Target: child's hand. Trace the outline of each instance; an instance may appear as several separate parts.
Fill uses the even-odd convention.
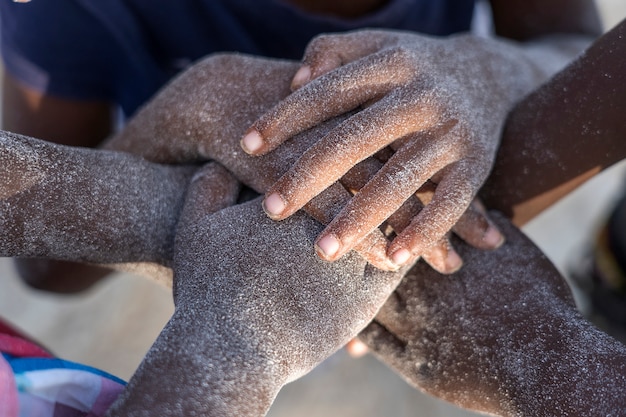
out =
[[[189,188],[176,239],[174,294],[176,309],[172,318],[153,346],[131,381],[123,398],[111,411],[112,416],[133,414],[157,409],[160,416],[206,415],[219,416],[263,416],[281,387],[306,373],[342,346],[368,324],[402,277],[402,272],[383,272],[369,265],[354,252],[335,263],[324,262],[314,254],[312,242],[322,226],[302,212],[283,222],[274,222],[263,213],[260,198],[244,204],[228,208],[211,215],[212,208],[205,205],[207,194],[214,190],[213,170],[196,176]]]
[[[126,127],[108,143],[106,147],[139,155],[149,160],[164,163],[177,163],[211,159],[219,162],[230,171],[243,183],[262,193],[278,180],[318,138],[324,136],[347,116],[333,119],[299,135],[274,151],[261,157],[252,157],[246,154],[239,145],[239,138],[253,121],[289,94],[291,80],[298,67],[297,63],[264,59],[232,54],[221,54],[209,57],[195,64],[165,87],[130,120]],[[382,163],[372,158],[352,171],[350,176],[315,198],[304,209],[321,223],[328,223],[351,198],[346,189],[360,189],[380,168]],[[387,256],[387,241],[378,230],[373,232],[355,248],[377,267],[385,269],[398,268]],[[440,272],[452,272],[460,267],[460,259],[445,239],[423,255]],[[480,212],[471,211],[460,235],[479,245],[489,246],[489,239],[482,239],[487,230],[494,230]],[[408,210],[420,210],[422,205],[414,198],[407,202]],[[330,200],[334,201],[333,210],[323,212],[318,208]]]
[[[583,318],[577,310],[567,284],[543,253],[527,238],[501,216],[493,213],[492,217],[507,237],[507,241],[499,250],[486,252],[459,243],[457,248],[465,261],[465,267],[453,276],[441,276],[422,263],[418,263],[406,276],[373,321],[359,337],[368,345],[369,349],[418,389],[463,407],[499,416],[610,415],[626,403],[623,387],[626,380],[626,348],[601,332]]]
[[[264,207],[272,219],[284,219],[299,209],[320,192],[339,179],[356,164],[389,146],[396,152],[320,235],[316,242],[323,258],[336,260],[383,222],[428,181],[437,187],[432,199],[388,248],[388,253],[398,265],[422,254],[450,230],[465,211],[490,171],[505,118],[512,105],[546,77],[526,56],[521,49],[512,44],[465,35],[447,38],[432,38],[409,33],[385,31],[358,31],[350,34],[322,36],[312,42],[304,59],[305,63],[294,79],[295,92],[255,122],[242,140],[242,146],[250,154],[263,155],[273,150],[286,140],[332,117],[359,109],[307,150],[291,169],[266,192]],[[503,239],[495,228],[489,227],[483,231],[487,245],[496,248]]]
[[[170,164],[212,160],[217,161],[235,175],[239,181],[261,193],[277,180],[318,137],[326,133],[334,124],[330,123],[308,132],[276,152],[261,158],[255,158],[245,154],[239,145],[239,139],[247,127],[265,111],[289,94],[289,83],[298,67],[297,63],[257,58],[235,54],[222,54],[209,57],[197,63],[166,86],[130,120],[126,127],[106,144],[107,149],[119,150],[139,155],[151,161]],[[350,199],[350,193],[339,183],[309,202],[305,210],[313,217],[326,225]],[[382,269],[389,270],[398,269],[386,255],[387,240],[380,231],[374,231],[355,249],[373,264]]]

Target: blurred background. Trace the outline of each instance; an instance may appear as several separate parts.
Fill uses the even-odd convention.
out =
[[[40,342],[62,358],[94,366],[128,380],[173,311],[170,291],[144,279],[127,274],[117,274],[84,294],[73,296],[52,295],[31,290],[23,285],[16,276],[11,260],[0,257],[0,316]],[[477,416],[416,391],[371,355],[354,360],[342,349],[305,377],[283,388],[269,413],[271,417],[293,416],[310,417],[324,416],[359,417],[403,416],[458,417]],[[626,162],[599,175],[526,226],[524,230],[546,253],[567,277],[584,255],[598,227],[620,195],[626,181]],[[626,17],[626,0],[597,0],[607,30]],[[577,296],[577,301],[583,311],[586,307],[584,297]]]

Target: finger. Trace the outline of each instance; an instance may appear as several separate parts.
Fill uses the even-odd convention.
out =
[[[382,168],[383,164],[374,158],[367,158],[354,166],[342,177],[340,181],[343,186],[353,194],[356,194],[378,171]]]
[[[345,345],[345,349],[350,356],[354,358],[359,358],[363,356],[368,353],[368,347],[361,341],[357,338],[354,338]]]
[[[336,252],[322,252],[323,258],[331,261],[337,259],[350,249],[366,235],[376,228],[402,206],[418,189],[429,178],[439,169],[440,164],[434,165],[432,160],[444,165],[450,162],[451,153],[441,147],[428,145],[430,137],[421,137],[408,144],[397,152],[372,180],[367,183],[320,235],[316,241],[317,246],[328,240],[337,241]],[[406,257],[399,260],[406,263],[410,257]],[[429,244],[434,243],[438,239],[432,239]],[[399,263],[397,258],[394,262]]]
[[[303,64],[294,77],[291,84],[292,90],[296,90],[311,80],[316,78],[345,64],[374,53],[382,48],[390,39],[390,34],[381,31],[375,34],[370,33],[367,35],[359,31],[350,33],[321,35],[313,39],[309,44],[306,49],[303,60]]]
[[[328,224],[341,210],[352,199],[350,194],[341,184],[336,183],[310,201],[304,208],[306,212],[322,224]],[[398,269],[398,265],[393,264],[387,255],[387,247],[389,242],[385,237],[380,230],[374,230],[357,245],[354,248],[360,255],[376,268],[387,271],[394,271]],[[319,248],[316,244],[316,250],[319,256]]]
[[[419,100],[405,100],[393,94],[374,106],[368,108],[351,117],[330,132],[321,140],[308,149],[294,165],[267,191],[264,206],[269,216],[276,220],[288,217],[299,209],[314,196],[343,176],[350,168],[378,151],[397,138],[405,136],[428,127],[433,121],[427,116],[428,110],[421,111]],[[432,160],[417,153],[413,153],[428,163]],[[406,146],[407,150],[417,152],[410,146]],[[406,170],[403,166],[398,168],[402,171]],[[430,149],[438,148],[431,145]],[[386,213],[385,219],[391,213]],[[396,176],[401,173],[396,171]],[[415,162],[416,156],[411,163]]]
[[[387,221],[397,234],[401,233],[410,223],[413,218],[421,211],[425,204],[430,203],[435,190],[435,184],[428,181],[416,192],[416,196],[408,199],[402,207],[391,216]],[[434,269],[443,274],[450,274],[457,271],[462,265],[462,260],[449,240],[448,236],[445,236],[429,248],[420,256]],[[405,264],[414,262],[418,256],[413,255]]]
[[[495,225],[489,218],[484,207],[477,197],[472,202],[452,229],[455,234],[472,246],[483,249],[494,249],[500,246],[504,241],[504,237]],[[456,263],[459,259],[458,255],[450,243],[448,238],[438,241],[431,255],[424,254],[423,258],[435,269],[441,273],[448,274],[456,271],[461,265]],[[423,206],[403,210],[401,219],[397,219],[400,213],[393,214],[395,224],[391,225],[398,234],[407,227],[411,219],[417,215]],[[431,203],[437,185],[429,179],[415,194],[424,205]],[[447,260],[447,267],[439,267],[443,263],[431,261],[434,257]],[[441,180],[440,174],[433,177]]]
[[[378,269],[386,271],[399,271],[400,266],[394,263],[387,255],[387,250],[389,243],[388,239],[385,236],[379,229],[375,229],[356,245],[354,246],[354,250],[360,254],[371,264]],[[316,245],[316,253],[322,258],[319,245]]]
[[[369,324],[366,328],[362,330],[358,337],[372,352],[384,358],[386,363],[399,369],[404,362],[404,358],[406,354],[406,343],[397,337],[383,326],[376,319]]]
[[[444,236],[432,246],[426,250],[424,254],[421,255],[422,259],[438,272],[444,274],[451,274],[458,271],[463,266],[463,261],[452,245],[448,237]]]
[[[416,196],[412,196],[403,203],[401,207],[397,210],[387,219],[387,223],[389,224],[396,234],[401,233],[410,223],[413,217],[423,209],[424,205]]]
[[[495,249],[499,247],[504,243],[505,239],[503,235],[489,217],[483,205],[478,199],[474,199],[470,206],[451,230],[467,243],[477,248],[484,249]]]
[[[210,214],[235,204],[240,190],[240,186],[236,179],[224,168],[218,164],[213,162],[205,165],[195,173],[188,188],[184,211],[182,218],[186,222],[196,222],[200,219]]]
[[[326,74],[294,92],[255,122],[241,140],[241,145],[248,154],[262,155],[272,150],[289,138],[330,118],[347,112],[372,99],[380,97],[398,85],[403,85],[415,77],[415,70],[407,62],[406,56],[390,51],[383,51],[356,62],[351,63],[336,71]],[[389,67],[394,68],[393,75],[388,71]],[[413,114],[412,120],[420,120]]]
[[[450,173],[438,184],[431,202],[412,220],[410,225],[394,239],[389,248],[389,255],[396,263],[401,264],[403,259],[408,259],[413,256],[421,255],[431,246],[445,235],[458,221],[468,207],[474,196],[475,191],[478,187],[468,175],[467,170],[457,169],[453,166],[446,170]]]

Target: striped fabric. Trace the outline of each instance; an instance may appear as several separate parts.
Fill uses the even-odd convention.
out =
[[[0,320],[0,417],[72,417],[87,416],[91,417],[102,416],[123,390],[125,382],[100,370],[83,365],[55,358],[51,354],[4,323]]]

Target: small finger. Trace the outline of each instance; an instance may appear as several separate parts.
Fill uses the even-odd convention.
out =
[[[471,179],[463,177],[463,170],[455,171],[451,170],[451,174],[447,176],[438,184],[432,199],[412,221],[410,225],[394,239],[389,248],[389,255],[396,263],[401,264],[400,260],[408,258],[408,254],[415,256],[422,255],[431,246],[451,230],[461,217],[473,199],[476,187],[471,183]]]
[[[336,183],[310,201],[304,208],[307,213],[323,224],[328,224],[341,210],[351,198],[350,194],[341,184]],[[389,242],[380,230],[375,230],[363,239],[354,249],[366,260],[376,268],[387,271],[395,271],[400,267],[392,262],[387,255],[387,247]],[[336,243],[331,240],[326,242],[322,242],[322,245],[333,245]],[[320,247],[316,244],[316,250],[319,256]],[[325,247],[326,251],[331,249]]]
[[[241,145],[244,151],[253,155],[262,155],[274,149],[289,138],[324,121],[357,108],[361,104],[382,96],[396,86],[404,84],[415,76],[414,69],[402,64],[394,54],[382,52],[367,57],[360,61],[354,62],[314,80],[293,93],[253,123],[241,140]],[[393,77],[387,70],[390,66],[394,67]]]
[[[406,342],[402,340],[388,330],[375,319],[366,328],[362,330],[358,337],[372,352],[385,358],[385,361],[398,369],[402,369],[406,354]]]
[[[434,244],[434,245],[427,249],[421,257],[426,262],[434,269],[441,274],[451,274],[458,271],[463,266],[463,261],[452,245],[447,236],[445,236]]]
[[[453,228],[454,233],[456,234],[467,243],[477,248],[490,250],[498,248],[503,244],[505,240],[504,236],[489,217],[483,205],[478,199],[475,199]]]
[[[375,158],[371,157],[360,162],[353,167],[342,177],[340,181],[344,186],[347,189],[353,194],[357,192],[382,168],[383,164]]]
[[[236,204],[240,189],[240,185],[233,175],[220,165],[214,162],[205,165],[196,172],[192,179],[187,192],[187,201],[185,205],[186,215],[190,220],[201,218],[208,214],[216,212],[222,209]]]
[[[380,225],[402,206],[439,167],[431,161],[446,162],[447,153],[439,147],[428,146],[428,141],[415,140],[397,152],[383,167],[353,198],[339,214],[320,235],[317,242],[331,237],[339,243],[335,248],[336,252],[326,252],[322,254],[326,260],[336,260],[349,250],[365,236]],[[406,251],[395,254],[394,263],[401,265],[398,261],[408,261],[408,258],[401,257]],[[420,255],[415,252],[411,252],[409,246],[409,254]],[[396,250],[402,249],[398,244]]]
[[[398,235],[410,224],[410,223],[415,216],[423,209],[424,205],[430,203],[435,191],[435,185],[428,180],[407,202],[386,221]],[[446,236],[425,251],[421,256],[433,269],[443,274],[449,274],[457,271],[462,265],[462,260],[452,245],[448,237]],[[416,261],[419,256],[406,251],[403,255],[396,253],[395,261],[404,265]]]
[[[366,35],[360,31],[340,34],[326,34],[320,35],[313,39],[306,48],[303,60],[303,64],[294,77],[291,84],[292,90],[295,90],[312,80],[326,73],[343,65],[376,52],[382,48],[389,39],[389,35],[385,32],[381,31],[375,34],[370,33]]]
[[[357,338],[354,338],[345,345],[345,349],[350,356],[354,358],[358,358],[362,357],[368,353],[368,349],[367,345]]]

